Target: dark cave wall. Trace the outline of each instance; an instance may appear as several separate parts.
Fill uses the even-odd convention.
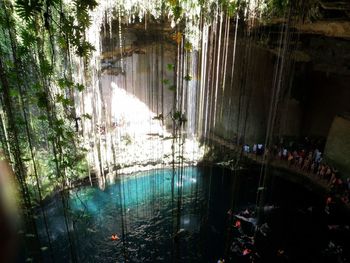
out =
[[[280,128],[276,136],[291,137],[300,137],[301,133],[302,117],[303,115],[301,103],[297,100],[293,98],[289,97],[288,99],[288,96],[285,100],[280,103],[279,115],[279,119],[277,121],[278,125]]]
[[[265,139],[265,135],[269,111],[271,92],[273,81],[273,74],[275,59],[274,55],[270,52],[254,45],[249,51],[246,41],[241,41],[237,46],[237,50],[233,77],[230,76],[232,65],[232,61],[230,58],[227,65],[227,75],[225,89],[219,89],[218,98],[216,121],[213,127],[213,133],[228,140],[233,140],[237,139],[249,143],[263,142]],[[232,59],[232,48],[227,56]]]
[[[326,159],[336,166],[338,170],[339,170],[348,175],[350,175],[350,118],[343,116],[336,116],[332,124],[327,141],[326,145],[325,152]]]
[[[339,114],[350,111],[350,88],[349,55],[343,50],[350,50],[346,45],[348,41],[338,39],[307,35],[303,37],[299,51],[309,57],[310,61],[293,61],[285,71],[285,77],[278,106],[277,115],[274,131],[274,136],[295,137],[306,136],[327,138],[330,128],[335,117]],[[225,91],[220,90],[219,95],[216,120],[213,130],[214,134],[231,140],[236,136],[250,144],[264,141],[268,119],[277,59],[277,55],[269,50],[261,46],[251,46],[251,53],[247,52],[249,42],[242,40],[238,44],[233,84],[230,86],[231,76],[227,76]],[[232,66],[231,60],[226,67],[229,73]]]
[[[329,73],[317,71],[310,71],[305,78],[305,84],[304,88],[308,91],[303,111],[302,132],[305,135],[327,137],[333,121],[337,114],[342,114],[350,111],[350,76],[335,74],[337,73]]]
[[[349,85],[350,81],[350,49],[349,40],[339,38],[327,37],[320,35],[305,34],[300,36],[300,45],[299,50],[309,57],[310,61],[297,66],[297,73],[294,79],[293,90],[292,95],[299,100],[302,106],[303,117],[302,122],[301,133],[306,136],[314,136],[327,137],[329,131],[334,118],[338,114],[350,111],[350,89]]]

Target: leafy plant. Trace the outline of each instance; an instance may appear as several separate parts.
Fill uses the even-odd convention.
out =
[[[167,70],[169,71],[173,71],[175,67],[175,65],[173,64],[167,64]]]
[[[168,87],[169,90],[175,92],[176,90],[176,86],[174,85],[172,85]]]
[[[41,13],[43,9],[43,4],[41,0],[16,0],[16,4],[15,5],[17,13],[24,19],[27,20],[33,20],[35,16]]]
[[[187,81],[191,81],[192,80],[192,76],[191,76],[188,74],[183,78]]]
[[[187,40],[184,47],[187,52],[191,52],[193,48],[192,44],[188,41]]]
[[[180,126],[186,123],[187,122],[187,118],[186,118],[185,114],[180,111],[175,111],[172,115],[172,119],[177,122]]]

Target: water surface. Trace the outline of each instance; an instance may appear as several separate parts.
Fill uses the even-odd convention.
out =
[[[251,262],[250,258],[232,254],[232,244],[240,239],[241,233],[254,236],[254,226],[243,222],[239,233],[235,230],[227,212],[230,208],[235,215],[246,209],[254,210],[259,176],[259,171],[253,169],[234,172],[219,168],[188,167],[174,171],[167,169],[150,171],[119,177],[115,183],[106,186],[104,190],[88,186],[74,190],[67,201],[66,221],[62,207],[62,201],[59,197],[53,198],[45,208],[53,249],[53,256],[56,262],[68,262],[75,258],[79,262],[215,262],[221,257],[225,257],[227,262]],[[329,230],[329,225],[346,225],[346,218],[339,214],[327,215],[324,210],[324,198],[282,177],[270,177],[266,198],[266,207],[273,207],[261,216],[261,223],[267,223],[269,227],[268,236],[256,235],[255,243],[260,262],[347,262],[336,261],[339,256],[335,254],[337,248],[341,248],[345,255],[349,256],[349,233],[345,231],[335,232]],[[42,220],[38,220],[42,246],[49,247]],[[44,251],[45,261],[50,262],[50,249]],[[117,241],[112,241],[110,236],[115,233],[121,238]],[[278,251],[283,251],[284,255],[278,255]],[[67,234],[67,225],[70,234]]]
[[[175,258],[182,262],[212,262],[223,253],[223,234],[225,230],[226,211],[230,205],[229,189],[233,179],[220,169],[203,169],[191,167],[175,170],[174,185],[172,189],[173,170],[158,170],[140,173],[123,178],[101,190],[96,187],[84,187],[72,192],[69,199],[68,223],[71,235],[70,242],[67,235],[61,199],[56,197],[46,208],[46,212],[49,219],[50,234],[53,245],[54,257],[64,261],[69,260],[72,256],[70,252],[72,247],[77,259],[82,262],[170,262]],[[120,241],[112,241],[111,236],[114,232],[120,237]],[[45,241],[45,233],[42,228],[41,234]]]

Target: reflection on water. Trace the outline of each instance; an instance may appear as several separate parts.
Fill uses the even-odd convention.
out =
[[[221,169],[211,173],[195,168],[185,168],[181,170],[175,170],[174,185],[172,189],[172,170],[158,170],[137,174],[118,181],[114,184],[107,186],[103,192],[96,187],[85,187],[71,193],[69,201],[69,225],[72,235],[74,250],[79,261],[92,262],[171,262],[173,258],[178,258],[182,262],[202,262],[205,257],[214,259],[221,254],[225,219],[225,213],[230,204],[227,196],[228,192],[228,177],[224,177]],[[67,260],[71,257],[60,198],[52,200],[46,209],[55,256],[63,260]],[[120,237],[120,241],[112,241],[111,236],[114,232]],[[45,233],[42,229],[43,241]]]
[[[246,209],[254,210],[258,177],[253,170],[234,173],[220,168],[198,168],[190,167],[176,170],[172,184],[173,170],[158,170],[140,173],[120,179],[115,183],[108,186],[102,191],[96,187],[84,187],[72,192],[68,201],[69,210],[67,213],[70,238],[67,234],[64,215],[60,198],[54,198],[45,208],[49,222],[49,229],[55,261],[62,262],[72,260],[72,253],[78,262],[215,262],[222,257],[226,257],[226,262],[252,262],[240,254],[233,255],[232,248],[236,244],[235,252],[240,250],[236,241],[243,235],[234,230],[227,212],[231,208],[234,215]],[[328,224],[339,224],[338,216],[329,221],[329,216],[324,214],[323,199],[297,185],[288,182],[280,178],[271,179],[267,197],[267,205],[262,220],[268,229],[255,234],[256,251],[259,253],[258,262],[294,262],[339,262],[325,259],[331,241],[345,250],[349,239],[336,239],[328,233]],[[42,221],[38,220],[43,248],[48,246]],[[242,221],[242,230],[249,235],[254,235],[249,222]],[[44,259],[50,263],[50,249],[44,249]],[[111,241],[111,235],[115,233],[121,238],[117,241]],[[283,251],[283,256],[276,254]],[[264,231],[269,235],[261,235]]]

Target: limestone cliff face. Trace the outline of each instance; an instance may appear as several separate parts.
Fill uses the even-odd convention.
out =
[[[290,37],[286,52],[282,54],[276,42],[279,37],[270,35],[263,44],[260,40],[241,38],[237,45],[237,53],[235,61],[235,70],[232,77],[230,69],[233,63],[227,63],[225,88],[219,91],[217,117],[212,130],[218,135],[228,139],[239,138],[248,143],[264,142],[270,113],[269,109],[276,85],[276,81],[280,76],[280,90],[275,114],[276,118],[273,126],[273,136],[298,137],[298,136],[327,137],[333,120],[337,114],[341,114],[350,111],[350,91],[349,87],[350,79],[350,59],[349,55],[350,49],[349,41],[345,39],[338,39],[321,35],[311,35],[296,31],[290,33]],[[284,71],[279,77],[278,72],[283,62]]]
[[[345,173],[350,174],[350,157],[349,159],[350,153],[350,118],[345,116],[337,116],[334,120],[331,127],[327,141],[325,150],[325,154],[326,158],[334,164],[340,171]]]
[[[263,142],[265,139],[273,81],[274,67],[275,59],[272,53],[256,46],[248,47],[249,42],[241,39],[237,45],[237,51],[234,63],[235,69],[231,76],[232,61],[229,61],[226,71],[226,84],[224,89],[220,89],[219,91],[216,115],[216,120],[213,126],[213,132],[217,135],[229,140],[233,140],[237,138],[248,143]],[[230,59],[233,54],[229,54]]]
[[[114,25],[111,35],[108,29],[102,35],[101,71],[99,78],[99,89],[95,92],[102,102],[94,107],[92,125],[98,133],[98,129],[102,129],[102,140],[97,140],[100,145],[109,145],[108,138],[104,133],[123,129],[129,131],[118,135],[128,145],[130,137],[135,137],[130,120],[123,120],[124,109],[135,107],[119,97],[127,95],[148,111],[149,115],[136,114],[139,127],[154,127],[161,122],[152,118],[161,114],[164,118],[163,127],[168,133],[172,131],[171,115],[176,104],[176,109],[184,114],[187,120],[183,135],[198,138],[209,137],[213,134],[226,140],[244,143],[264,143],[266,138],[310,136],[327,137],[332,121],[336,115],[350,110],[349,106],[350,92],[348,86],[350,73],[347,40],[321,36],[298,31],[295,27],[288,29],[282,24],[264,27],[248,32],[244,25],[231,22],[231,28],[227,32],[224,24],[220,28],[208,27],[204,33],[200,50],[185,50],[185,40],[182,44],[174,38],[175,31],[166,24],[148,24],[148,29],[139,24],[125,26],[121,33],[117,32],[118,26]],[[95,159],[102,158],[107,163],[112,161],[112,154],[103,155],[103,151],[95,153]],[[153,133],[162,134],[151,129],[144,135]],[[141,155],[148,155],[140,152],[136,159],[140,160]],[[153,161],[158,162],[162,157],[158,156]],[[130,163],[136,161],[130,156]],[[92,101],[96,96],[91,96]]]

